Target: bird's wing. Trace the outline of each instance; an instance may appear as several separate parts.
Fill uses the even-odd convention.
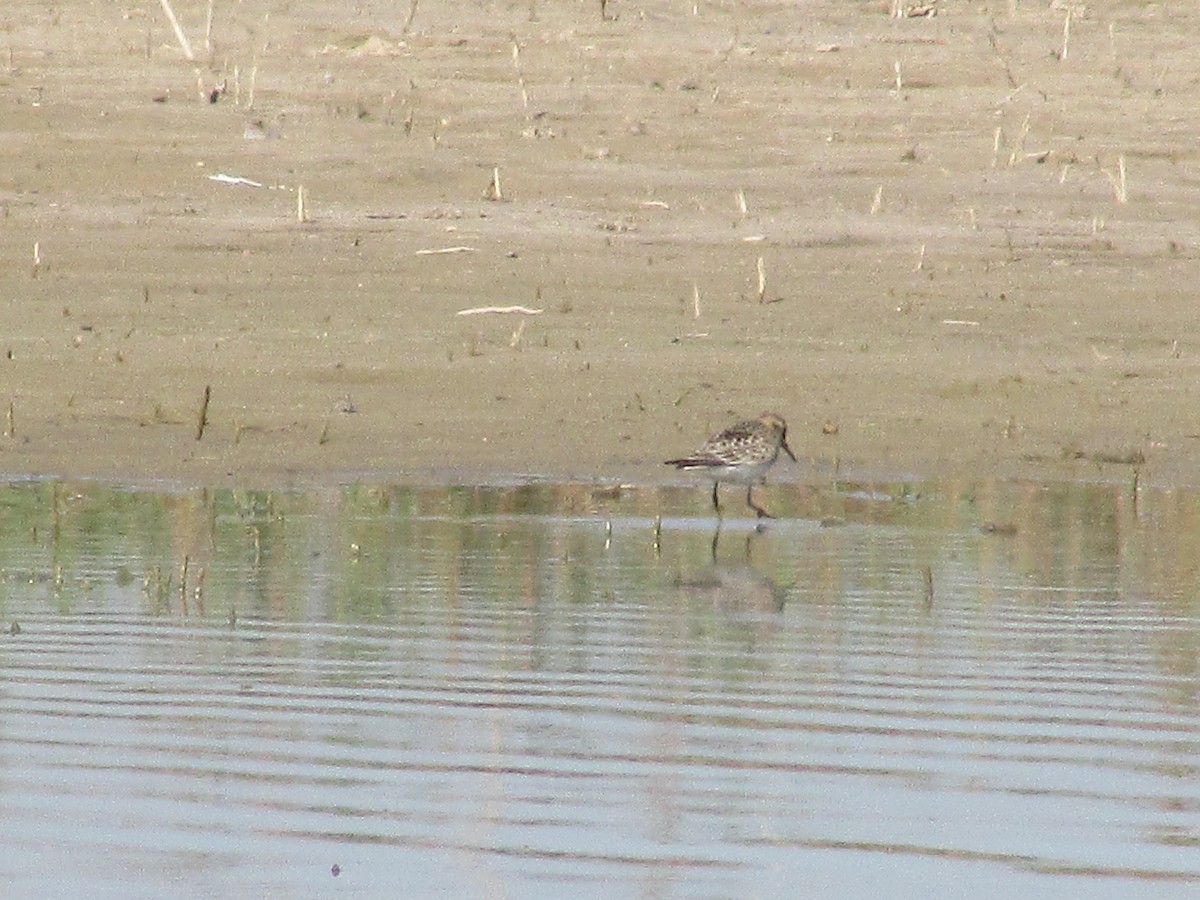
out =
[[[725,465],[738,462],[744,457],[744,448],[756,442],[759,438],[753,421],[747,421],[735,424],[707,440],[696,455],[697,457],[711,459],[714,465]]]

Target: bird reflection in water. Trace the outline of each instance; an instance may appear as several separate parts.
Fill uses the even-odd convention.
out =
[[[687,578],[681,576],[677,582],[679,587],[686,590],[691,597],[702,600],[711,608],[733,616],[745,614],[778,614],[782,612],[786,601],[785,591],[771,578],[749,565],[725,565],[715,564],[710,568]]]

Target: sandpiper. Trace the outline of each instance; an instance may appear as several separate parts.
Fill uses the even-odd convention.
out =
[[[787,425],[783,418],[777,414],[767,412],[754,419],[740,422],[709,438],[695,454],[683,458],[668,460],[664,463],[685,470],[702,470],[713,479],[713,504],[719,518],[721,514],[718,493],[720,482],[731,482],[747,485],[746,503],[761,518],[773,518],[765,509],[755,503],[752,496],[753,485],[764,483],[766,473],[776,461],[781,449],[795,462],[796,458],[786,441]]]

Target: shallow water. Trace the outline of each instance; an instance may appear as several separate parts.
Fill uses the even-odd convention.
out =
[[[256,896],[651,897],[910,896],[954,898],[1192,896],[1200,879],[1200,615],[1200,494],[1109,485],[939,484],[773,487],[763,495],[780,518],[759,534],[742,518],[715,533],[703,490],[529,484],[494,488],[339,487],[290,492],[150,491],[89,484],[17,483],[0,491],[0,879],[6,896]]]

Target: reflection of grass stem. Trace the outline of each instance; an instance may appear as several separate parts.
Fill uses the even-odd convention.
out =
[[[187,614],[187,578],[190,559],[185,554],[180,569],[180,573],[179,596],[181,613]]]
[[[202,566],[197,573],[193,590],[193,601],[198,614],[204,615],[203,589],[206,570]]]

